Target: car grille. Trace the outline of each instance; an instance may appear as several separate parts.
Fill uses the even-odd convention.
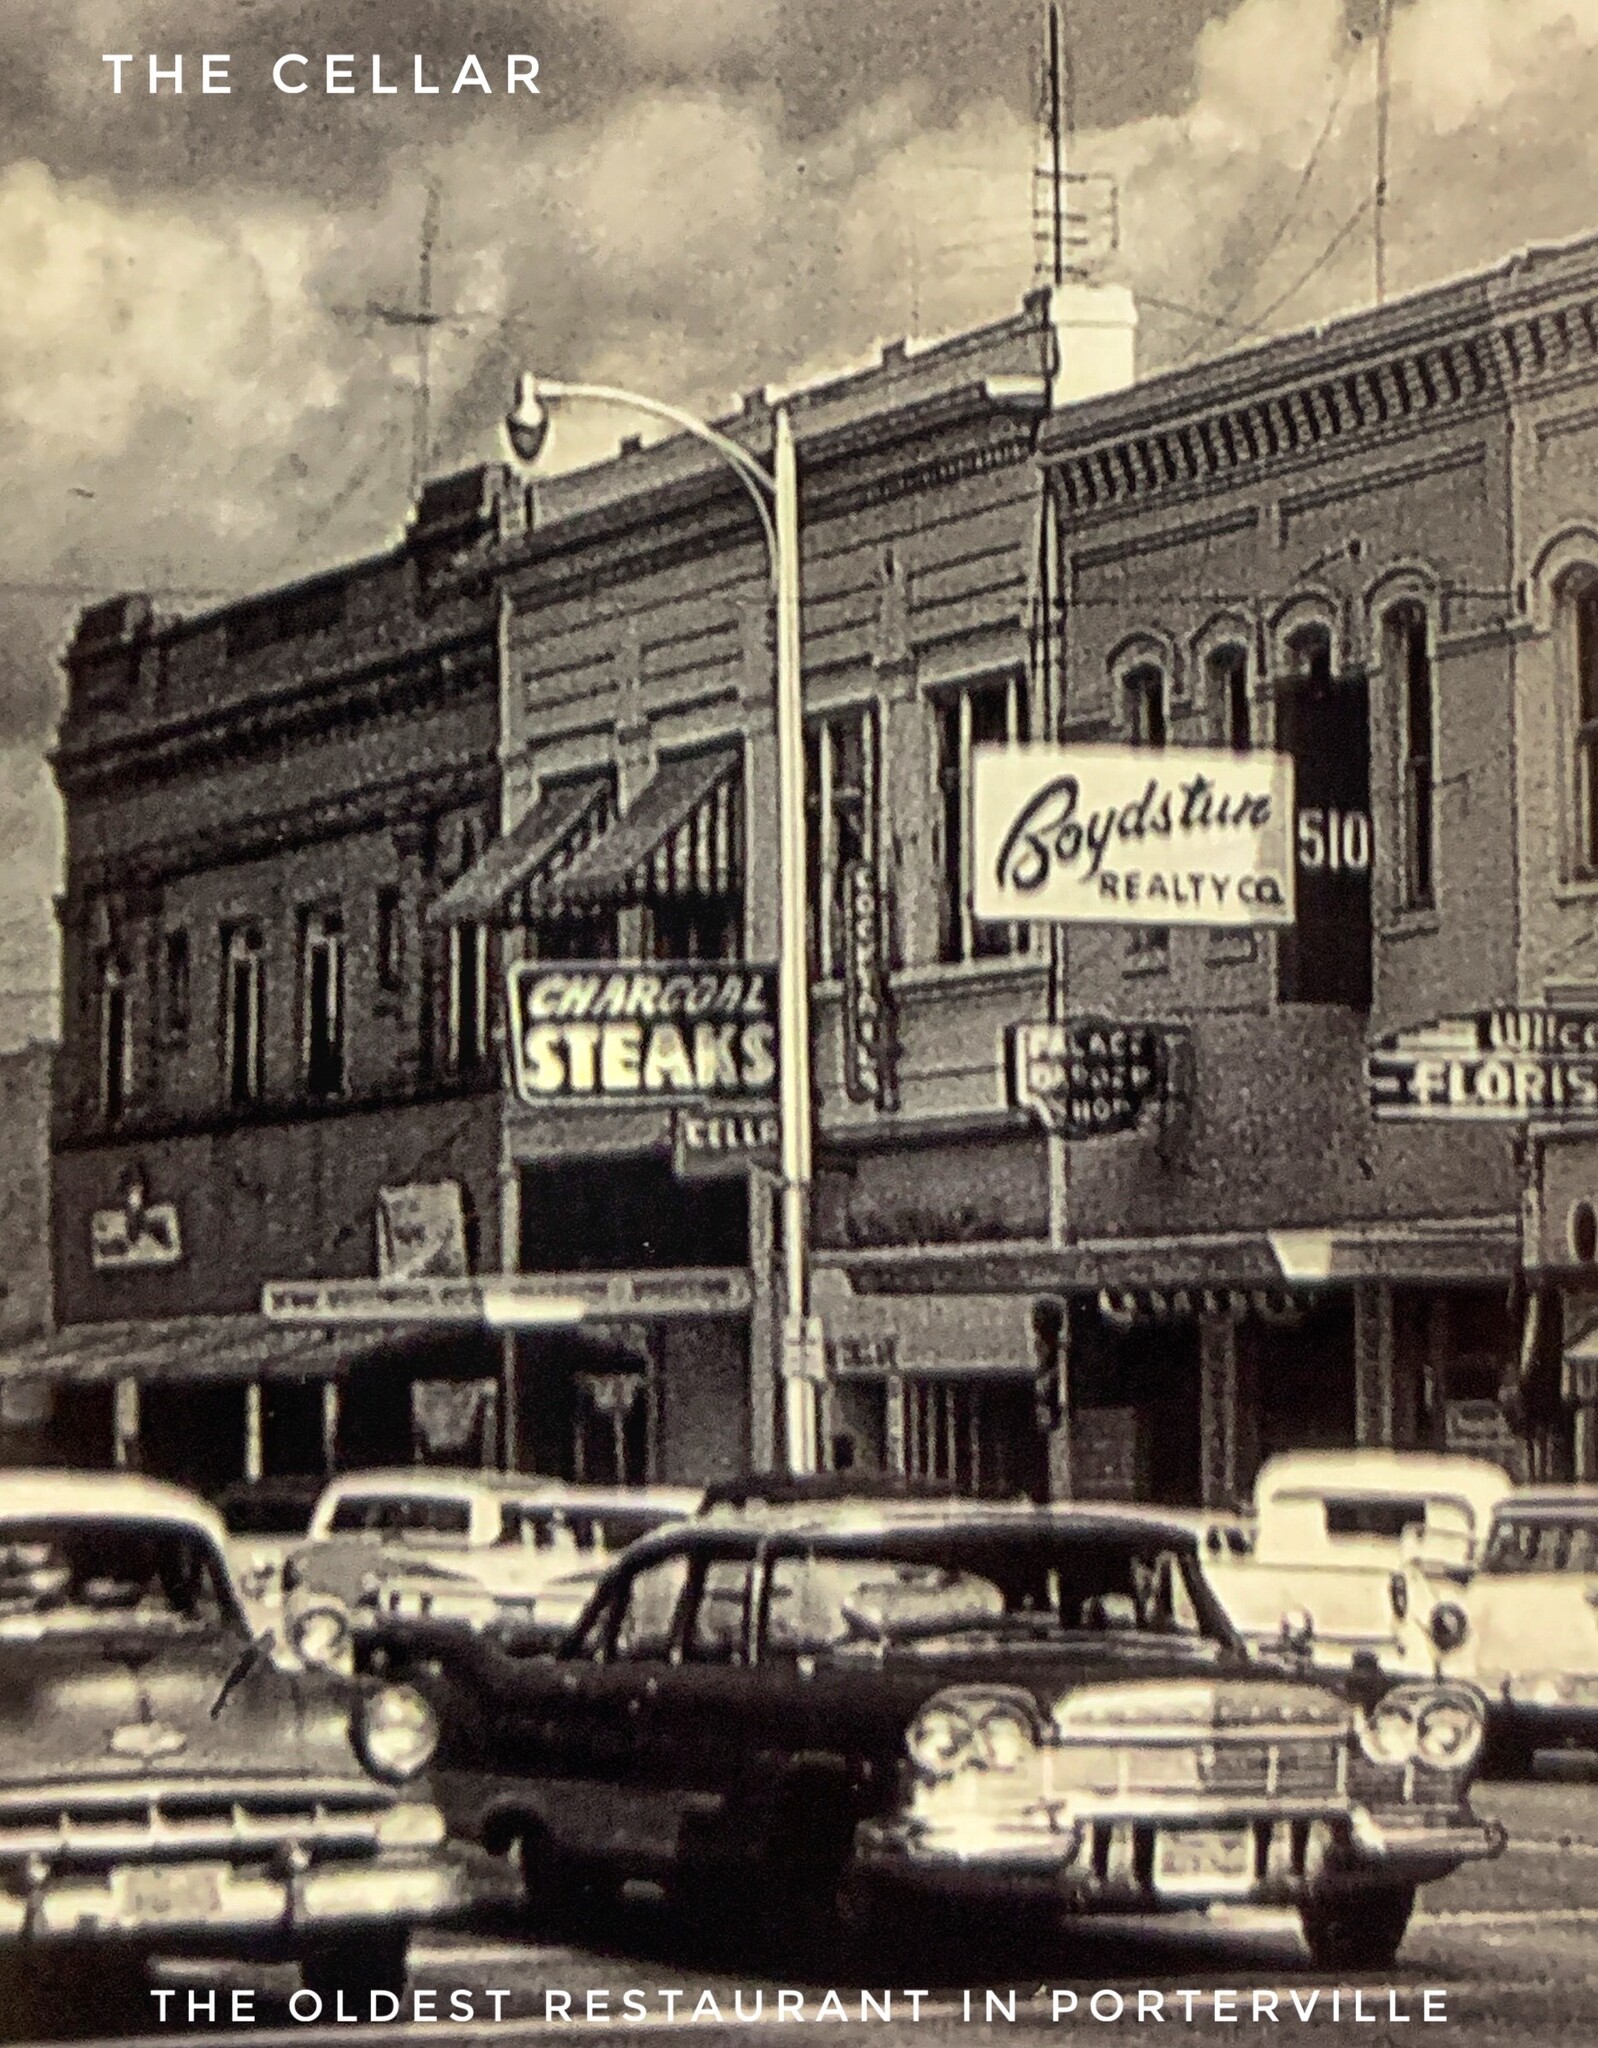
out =
[[[1250,1797],[1309,1798],[1338,1795],[1342,1789],[1343,1741],[1311,1738],[1262,1742],[1221,1742],[1206,1747],[1200,1754],[1200,1776],[1206,1793]]]
[[[352,1788],[299,1785],[245,1788],[188,1786],[89,1789],[81,1787],[44,1788],[27,1794],[10,1793],[0,1800],[0,1862],[39,1856],[61,1864],[202,1857],[253,1860],[293,1844],[318,1855],[370,1851],[377,1843],[382,1805]]]

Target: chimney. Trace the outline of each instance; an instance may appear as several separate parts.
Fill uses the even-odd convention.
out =
[[[1055,407],[1125,389],[1134,382],[1137,314],[1132,292],[1123,285],[1091,282],[1069,277],[1051,289],[1049,314],[1055,350],[1052,402]]]

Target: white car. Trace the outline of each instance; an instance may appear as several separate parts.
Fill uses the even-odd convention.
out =
[[[1345,1665],[1359,1652],[1373,1654],[1386,1670],[1432,1675],[1464,1616],[1454,1603],[1459,1582],[1469,1575],[1493,1510],[1513,1489],[1508,1474],[1489,1461],[1448,1454],[1362,1449],[1284,1453],[1267,1461],[1256,1479],[1252,1547],[1246,1554],[1207,1555],[1206,1574],[1238,1632],[1253,1649],[1277,1648],[1286,1639],[1309,1649],[1317,1663]],[[1425,1626],[1435,1616],[1444,1641],[1441,1647]]]

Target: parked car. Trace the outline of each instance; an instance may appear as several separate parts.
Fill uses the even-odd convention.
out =
[[[1446,1557],[1451,1581],[1468,1574],[1495,1505],[1511,1491],[1511,1479],[1496,1463],[1462,1456],[1376,1449],[1284,1453],[1265,1462],[1255,1483],[1251,1546],[1244,1552],[1206,1559],[1210,1580],[1239,1634],[1255,1648],[1270,1647],[1289,1634],[1312,1633],[1317,1661],[1344,1665],[1360,1652],[1374,1655],[1386,1669],[1420,1675],[1435,1671],[1434,1646],[1411,1617],[1430,1614],[1446,1588],[1430,1583],[1433,1565]]]
[[[1474,1681],[1487,1696],[1493,1763],[1506,1770],[1528,1770],[1537,1749],[1571,1746],[1598,1750],[1598,1486],[1537,1486],[1518,1489],[1500,1503],[1489,1526],[1480,1561],[1445,1633],[1449,1639],[1440,1663],[1451,1674]]]
[[[305,1539],[315,1506],[325,1487],[325,1478],[305,1475],[291,1475],[239,1481],[223,1490],[216,1503],[228,1531],[228,1552],[235,1579],[253,1619],[262,1627],[272,1624],[283,1601],[282,1575],[288,1555]]]
[[[298,1960],[310,1989],[401,1988],[409,1927],[466,1905],[468,1888],[437,1807],[422,1788],[438,1734],[432,1710],[416,1692],[281,1669],[250,1627],[225,1554],[225,1524],[204,1502],[178,1489],[126,1475],[16,1472],[0,1476],[0,1958],[22,1967],[65,1954],[96,1995],[136,1984],[150,1950]]]
[[[1035,1896],[1076,1910],[1141,1913],[1232,1900],[1296,1905],[1314,1961],[1325,1968],[1387,1967],[1400,1945],[1419,1884],[1502,1849],[1502,1832],[1473,1814],[1467,1792],[1484,1734],[1480,1699],[1466,1686],[1390,1684],[1374,1671],[1330,1683],[1252,1661],[1209,1586],[1194,1529],[1160,1512],[889,1502],[703,1516],[642,1539],[604,1577],[584,1617],[555,1656],[516,1656],[488,1637],[434,1631],[435,1685],[443,1726],[436,1784],[454,1828],[497,1854],[517,1846],[534,1916],[551,1916],[578,1894],[644,1877],[701,1906],[759,1898],[787,1920],[842,1902],[863,1912],[920,1898]]]
[[[659,1527],[698,1512],[702,1497],[699,1489],[676,1487],[608,1487],[559,1483],[531,1499],[511,1495],[502,1505],[502,1536],[494,1545],[449,1558],[396,1562],[360,1597],[356,1626],[363,1629],[373,1614],[390,1624],[424,1618],[513,1633],[526,1646],[536,1633],[553,1645],[580,1615],[604,1570],[629,1544]]]

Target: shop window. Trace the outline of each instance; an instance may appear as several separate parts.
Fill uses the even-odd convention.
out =
[[[335,911],[307,912],[302,919],[303,1059],[306,1092],[314,1098],[324,1099],[342,1093],[345,1081],[344,935],[341,915]]]
[[[1426,611],[1417,603],[1407,602],[1391,608],[1384,621],[1384,664],[1397,692],[1402,756],[1401,820],[1402,834],[1402,901],[1407,908],[1430,907],[1434,892],[1434,713],[1432,671]]]
[[[942,827],[942,857],[939,960],[948,963],[1021,954],[1028,950],[1029,926],[977,922],[970,908],[969,841],[971,798],[971,754],[974,746],[1024,743],[1031,737],[1030,710],[1025,676],[1018,672],[954,692],[936,705],[939,789]]]
[[[1587,574],[1569,589],[1564,604],[1568,645],[1575,681],[1575,761],[1576,861],[1582,873],[1598,872],[1598,576]]]
[[[263,1042],[264,970],[260,931],[255,927],[224,928],[223,1055],[228,1104],[236,1108],[259,1102],[263,1092]]]
[[[163,969],[163,1024],[167,1036],[172,1039],[184,1039],[189,1032],[191,1015],[191,957],[189,933],[181,928],[168,931],[165,935]]]
[[[844,971],[845,936],[844,885],[850,869],[862,863],[874,866],[877,856],[877,760],[875,716],[872,707],[859,707],[812,723],[806,734],[806,785],[807,868],[810,912],[809,959],[813,977],[839,979]]]
[[[1234,752],[1248,752],[1253,744],[1252,717],[1247,649],[1240,644],[1230,643],[1211,651],[1206,663],[1209,695],[1223,743]]]
[[[392,993],[402,988],[404,965],[403,901],[400,889],[393,885],[384,885],[377,890],[374,914],[374,965],[377,984],[381,991]]]
[[[120,960],[108,958],[102,966],[100,1002],[100,1096],[102,1116],[108,1125],[120,1122],[127,1110],[132,1090],[132,1042],[129,979]]]
[[[479,924],[453,925],[449,935],[448,1059],[451,1072],[462,1077],[478,1074],[485,1065],[488,1046],[488,930]]]
[[[1021,1491],[1038,1446],[1030,1383],[992,1379],[908,1377],[902,1383],[903,1472],[909,1478],[946,1484],[957,1493],[1001,1497]]]

